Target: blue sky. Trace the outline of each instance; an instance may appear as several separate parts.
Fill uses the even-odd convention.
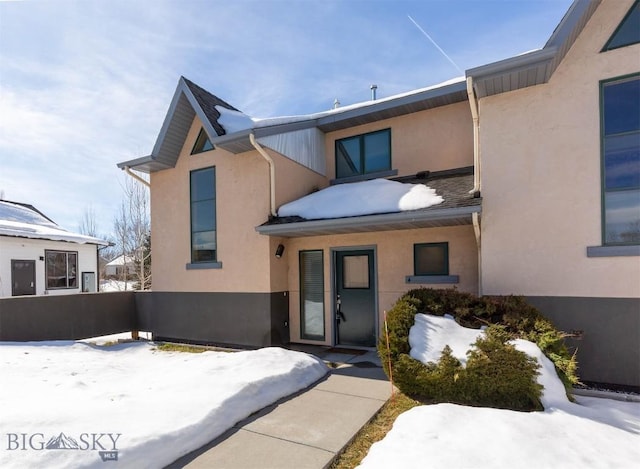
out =
[[[462,75],[407,17],[411,16],[462,70],[504,59],[543,46],[571,4],[571,0],[239,0],[235,1],[165,0],[0,1],[0,188],[7,200],[31,203],[66,229],[76,230],[86,207],[91,206],[96,213],[99,233],[111,233],[125,175],[115,163],[150,154],[181,74],[253,117],[269,117],[310,113],[330,109],[337,97],[343,106],[370,99],[370,84],[377,84],[379,98],[428,86]]]

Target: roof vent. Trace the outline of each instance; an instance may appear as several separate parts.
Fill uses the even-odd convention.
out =
[[[376,100],[376,96],[377,86],[376,84],[372,84],[370,88],[371,90],[371,99],[375,101]]]
[[[335,98],[333,105],[333,108],[336,109],[340,106],[340,100],[339,102],[338,98]]]

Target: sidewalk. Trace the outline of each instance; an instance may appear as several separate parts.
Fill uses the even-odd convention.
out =
[[[314,352],[327,362],[338,364],[325,378],[308,388],[268,407],[242,421],[212,442],[172,463],[167,469],[187,468],[192,469],[321,469],[327,467],[357,433],[378,411],[390,396],[391,392],[390,384],[380,366],[379,359],[373,350],[360,355],[340,352],[324,351],[319,354],[317,348]]]

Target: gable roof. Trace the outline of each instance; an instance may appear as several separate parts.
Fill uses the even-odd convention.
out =
[[[230,110],[239,112],[236,108],[181,76],[161,130],[151,155],[117,164],[122,169],[128,167],[145,172],[153,172],[174,167],[194,117],[198,116],[213,145],[236,154],[254,150],[249,139],[249,134],[253,133],[257,139],[315,127],[323,132],[327,132],[377,121],[467,100],[466,84],[463,77],[441,84],[381,99],[302,116],[280,117],[255,120],[252,127],[228,134],[219,122],[220,113],[215,106],[221,106]]]
[[[550,78],[589,20],[601,2],[601,0],[574,0],[566,13],[543,48],[535,51],[471,69],[466,71],[466,76],[473,78],[475,91],[478,98],[515,90],[548,82]]]
[[[212,141],[218,136],[226,135],[225,129],[218,122],[221,113],[214,106],[221,106],[234,111],[239,111],[223,100],[205,90],[181,75],[179,80],[160,132],[150,155],[118,164],[119,168],[131,167],[144,172],[152,172],[174,167],[195,116],[199,118],[207,134]]]
[[[61,241],[82,244],[108,245],[108,242],[92,237],[67,231],[59,226],[31,205],[20,203],[0,200],[0,236]]]

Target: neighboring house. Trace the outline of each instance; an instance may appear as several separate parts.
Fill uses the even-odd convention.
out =
[[[118,165],[150,173],[154,254],[152,310],[155,336],[187,340],[258,346],[286,342],[363,347],[374,346],[383,329],[383,315],[403,292],[419,286],[450,287],[477,294],[525,294],[561,327],[584,337],[577,343],[583,380],[640,387],[638,332],[640,324],[640,144],[638,3],[631,0],[575,0],[544,49],[467,71],[467,77],[433,87],[306,116],[255,120],[182,77],[151,155]],[[415,184],[425,184],[444,200],[431,204],[414,200]],[[391,179],[389,183],[361,183],[376,178]]]
[[[134,273],[135,267],[135,260],[132,256],[120,255],[106,264],[105,269],[105,277],[122,277],[124,273],[124,275],[128,276]]]
[[[99,246],[105,246],[109,244],[99,239],[70,232],[63,229],[31,205],[0,200],[0,297],[49,294],[54,295],[97,291],[97,252]]]

